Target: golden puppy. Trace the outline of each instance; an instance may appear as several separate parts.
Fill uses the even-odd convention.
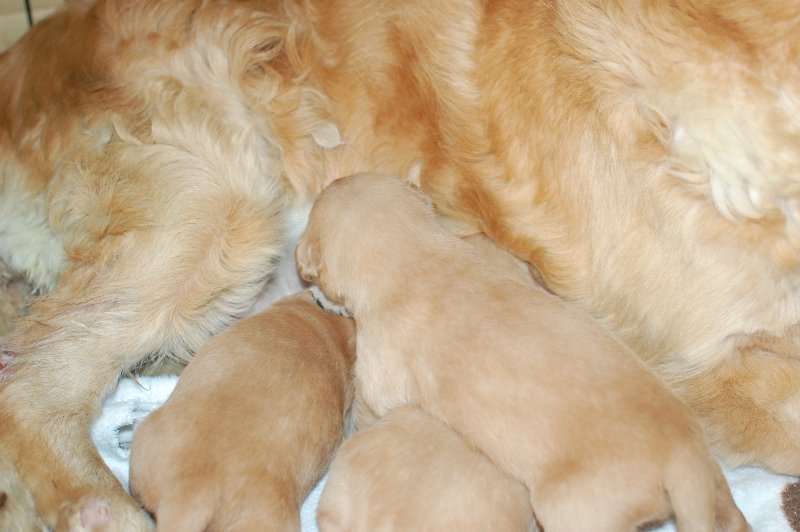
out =
[[[322,193],[313,208],[307,229],[298,243],[296,254],[301,275],[351,311],[358,327],[356,381],[365,403],[378,417],[399,406],[413,402],[454,428],[471,444],[528,487],[534,512],[545,531],[569,530],[626,531],[673,513],[681,531],[746,530],[748,526],[735,504],[720,469],[706,447],[701,429],[689,408],[674,396],[632,353],[586,315],[540,289],[498,273],[465,244],[438,225],[431,205],[421,192],[396,179],[375,175],[361,175],[338,180]]]
[[[534,524],[528,493],[524,486],[501,471],[478,452],[466,445],[455,432],[425,412],[413,406],[402,406],[394,409],[373,425],[360,431],[345,442],[335,455],[318,507],[318,523],[321,532],[395,530],[420,531],[440,531],[451,530],[481,532],[496,530],[525,532]]]
[[[344,416],[351,400],[351,375],[355,345],[353,321],[321,310],[306,292],[279,302],[264,312],[241,321],[210,341],[187,367],[170,399],[135,430],[131,453],[131,492],[155,515],[158,529],[168,531],[241,530],[300,530],[299,508],[304,498],[321,477],[342,437]]]

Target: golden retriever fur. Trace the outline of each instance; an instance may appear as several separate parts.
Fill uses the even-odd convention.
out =
[[[123,531],[149,528],[149,521],[109,473],[89,439],[89,422],[123,370],[164,355],[186,359],[214,333],[247,312],[281,254],[286,208],[292,201],[285,191],[275,132],[282,112],[292,108],[298,136],[306,136],[326,123],[303,116],[319,97],[317,90],[293,86],[276,73],[288,24],[275,5],[192,2],[136,2],[71,2],[56,16],[43,22],[0,58],[0,152],[3,213],[0,242],[3,263],[43,295],[32,302],[28,314],[3,341],[5,383],[0,391],[0,452],[14,465],[46,524],[60,528],[104,526]]]
[[[351,398],[351,371],[355,358],[355,333],[352,320],[321,310],[306,293],[279,302],[265,312],[239,321],[203,347],[184,371],[173,394],[165,404],[142,422],[135,431],[131,451],[131,491],[155,517],[159,531],[252,530],[290,531],[300,529],[299,506],[327,468],[331,458],[342,439],[344,420]]]
[[[0,455],[0,511],[3,515],[2,526],[2,532],[44,530],[44,525],[37,517],[32,496],[23,486],[13,467],[13,464],[7,463],[6,457]]]
[[[489,237],[535,267],[548,289],[590,313],[640,356],[693,407],[715,451],[730,465],[758,463],[784,473],[800,474],[799,242],[797,169],[800,155],[800,15],[795,2],[559,0],[410,0],[71,0],[57,14],[39,24],[0,58],[0,276],[24,280],[37,298],[24,310],[15,296],[0,295],[0,310],[9,318],[26,313],[0,342],[0,454],[6,456],[0,478],[19,478],[47,524],[108,522],[111,529],[147,528],[148,521],[109,473],[88,438],[88,425],[122,371],[163,355],[186,359],[215,333],[246,312],[280,256],[285,215],[339,176],[368,170],[416,178],[447,215]]]
[[[379,417],[404,404],[415,404],[452,427],[491,460],[528,487],[534,512],[545,530],[629,531],[673,513],[681,531],[748,530],[718,466],[705,445],[702,431],[692,412],[625,347],[592,319],[536,286],[520,282],[486,263],[470,247],[441,227],[426,196],[396,178],[365,174],[337,180],[319,195],[296,251],[298,269],[305,280],[316,283],[328,297],[343,304],[352,314],[357,326],[356,385],[365,404]]]
[[[500,470],[478,452],[470,448],[453,430],[414,406],[399,406],[372,425],[363,429],[348,439],[336,453],[319,503],[317,521],[321,532],[346,531],[350,532],[384,530],[432,531],[455,530],[467,532],[480,532],[495,530],[524,532],[536,529],[527,491],[523,485]]]
[[[333,115],[346,142],[342,148],[328,153],[318,174],[329,177],[371,170],[403,176],[420,164],[420,185],[444,212],[474,226],[537,268],[548,288],[596,317],[659,373],[699,414],[712,445],[730,466],[754,461],[781,472],[800,474],[800,363],[797,358],[800,277],[797,221],[797,172],[800,165],[800,70],[800,16],[793,1],[761,3],[679,1],[665,3],[552,1],[388,2],[314,1],[315,57],[311,70],[333,102]]]

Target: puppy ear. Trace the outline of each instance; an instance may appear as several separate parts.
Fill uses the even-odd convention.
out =
[[[308,282],[313,282],[318,278],[319,264],[319,247],[318,240],[314,239],[313,242],[305,233],[300,239],[297,244],[295,252],[295,257],[297,268],[301,278]]]

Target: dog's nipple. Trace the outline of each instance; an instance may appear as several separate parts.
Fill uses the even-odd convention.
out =
[[[12,355],[11,355],[6,352],[2,350],[2,347],[0,347],[0,380],[2,379],[3,373],[7,370],[10,363],[12,359]]]

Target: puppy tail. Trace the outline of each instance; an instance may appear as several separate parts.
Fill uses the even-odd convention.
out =
[[[718,464],[705,452],[700,453],[694,452],[692,457],[686,457],[684,453],[674,459],[667,478],[667,491],[674,513],[677,527],[682,532],[745,532],[751,529],[735,502],[726,481]]]

